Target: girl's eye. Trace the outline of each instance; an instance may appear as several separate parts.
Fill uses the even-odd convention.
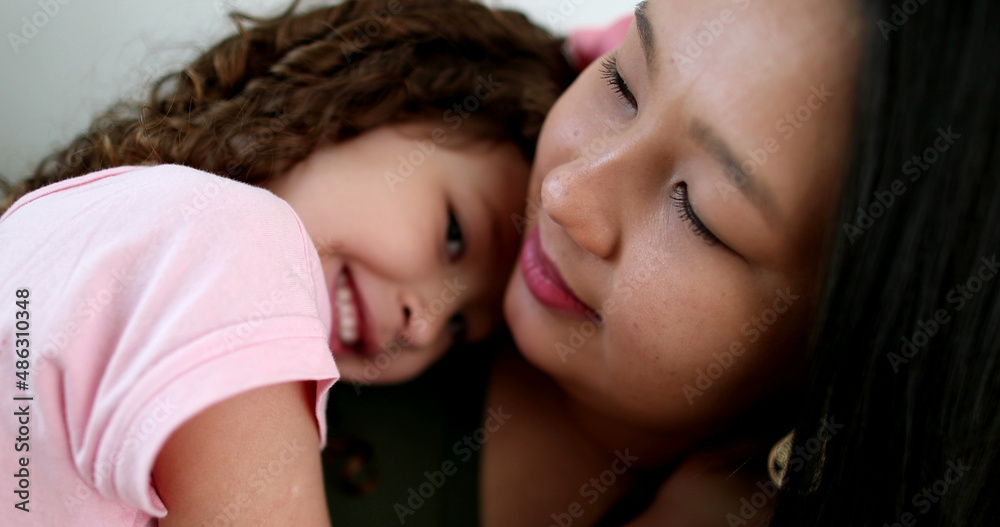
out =
[[[447,330],[453,335],[453,343],[458,344],[463,343],[465,340],[468,327],[466,319],[464,315],[458,313],[449,318]]]
[[[678,208],[682,220],[688,223],[693,231],[710,245],[715,245],[721,242],[703,223],[692,208],[688,195],[687,183],[682,182],[674,187],[672,198],[676,207]]]
[[[453,212],[449,209],[448,216],[448,223],[446,233],[446,251],[450,259],[455,260],[459,259],[463,255],[465,248],[465,243],[461,228]]]
[[[602,76],[608,83],[616,94],[627,104],[633,109],[638,109],[637,101],[632,92],[619,71],[616,56],[610,56],[602,62],[603,73]]]

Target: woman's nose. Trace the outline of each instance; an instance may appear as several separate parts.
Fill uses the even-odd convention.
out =
[[[618,249],[620,237],[620,219],[618,207],[619,180],[622,174],[616,170],[615,156],[602,156],[592,159],[582,157],[560,166],[545,176],[541,190],[541,204],[544,211],[553,221],[561,226],[581,248],[603,259],[611,259]]]

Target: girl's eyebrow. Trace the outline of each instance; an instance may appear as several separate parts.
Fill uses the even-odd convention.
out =
[[[647,1],[644,0],[637,5],[634,14],[639,37],[643,50],[648,72],[652,76],[656,71],[656,64],[655,60],[656,42],[653,28],[647,16]]]

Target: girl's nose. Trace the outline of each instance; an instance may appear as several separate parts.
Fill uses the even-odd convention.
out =
[[[450,305],[439,299],[428,302],[420,300],[417,295],[410,295],[403,303],[403,324],[400,332],[407,347],[416,348],[425,348],[436,345],[442,345],[449,340],[444,337],[443,333],[449,330],[449,321],[457,309],[457,305]]]

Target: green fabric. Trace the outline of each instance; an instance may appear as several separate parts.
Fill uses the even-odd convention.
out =
[[[324,468],[329,509],[334,526],[472,527],[479,524],[479,444],[471,439],[482,424],[487,379],[496,353],[481,347],[451,351],[446,358],[415,381],[399,386],[359,386],[344,382],[336,384],[331,392],[328,410],[328,447],[324,454]],[[343,470],[345,465],[368,456],[358,477],[351,479],[354,483],[371,483],[371,473],[377,477],[371,490],[359,495],[345,488]]]

